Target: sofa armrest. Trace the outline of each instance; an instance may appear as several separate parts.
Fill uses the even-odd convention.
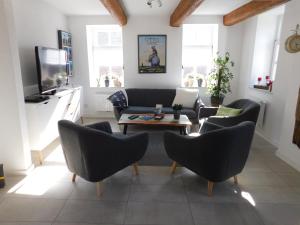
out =
[[[199,118],[202,119],[200,118],[205,118],[210,117],[216,115],[218,108],[219,107],[202,107],[200,110]]]

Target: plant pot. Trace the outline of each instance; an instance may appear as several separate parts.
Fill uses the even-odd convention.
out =
[[[174,118],[175,120],[179,120],[180,118],[180,111],[175,111],[174,114]]]
[[[221,105],[223,103],[224,97],[225,96],[211,96],[211,106],[215,107],[219,107],[219,105]]]
[[[198,83],[198,87],[202,87],[203,80],[202,79],[198,79],[197,81]]]
[[[109,87],[109,82],[110,84],[109,80],[105,80],[105,87]]]

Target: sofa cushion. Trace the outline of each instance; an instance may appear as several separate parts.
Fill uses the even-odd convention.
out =
[[[189,89],[183,88],[180,88],[176,89],[176,95],[172,105],[179,104],[183,105],[183,107],[193,108],[197,99],[198,95],[198,90],[196,89]]]
[[[109,95],[108,99],[113,105],[114,106],[124,108],[128,107],[127,106],[127,100],[125,94],[124,95],[123,91],[118,91],[116,92],[110,96]]]
[[[129,114],[138,114],[151,113],[155,113],[156,108],[155,107],[151,107],[135,106],[130,106],[128,107],[122,111],[122,113]]]
[[[176,90],[174,89],[141,89],[129,88],[131,89],[126,89],[126,91],[128,98],[128,106],[136,106],[155,107],[156,105],[157,104],[162,104],[164,108],[165,107],[171,107],[176,94]]]

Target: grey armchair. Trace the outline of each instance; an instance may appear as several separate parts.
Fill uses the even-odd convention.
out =
[[[73,178],[72,180],[74,183],[77,175],[90,182],[97,182],[97,195],[100,196],[102,192],[101,187],[101,181],[106,178],[127,167],[128,166],[133,164],[136,174],[138,174],[138,170],[136,162],[140,160],[144,156],[148,142],[148,134],[144,133],[141,133],[129,136],[113,135],[110,124],[107,122],[98,123],[86,126],[86,127],[78,125],[69,121],[63,120],[58,122],[59,131],[62,147],[68,168],[73,174]]]
[[[242,111],[238,116],[228,117],[219,117],[215,116],[217,112],[218,108],[216,107],[204,107],[200,109],[200,114],[199,118],[201,119],[203,118],[207,118],[207,122],[213,123],[216,124],[227,127],[236,125],[242,122],[247,121],[251,121],[255,123],[256,124],[260,110],[260,105],[257,103],[251,100],[247,99],[240,99],[233,102],[225,106],[231,108],[242,109]]]
[[[244,122],[238,125],[231,127],[224,127],[206,122],[202,126],[199,137],[182,136],[171,132],[166,132],[164,136],[164,143],[167,154],[174,161],[172,167],[172,174],[175,171],[177,163],[187,168],[208,180],[208,195],[212,195],[213,186],[215,182],[222,182],[233,176],[236,184],[237,182],[237,174],[241,173],[245,165],[249,152],[253,137],[255,126],[253,122]]]

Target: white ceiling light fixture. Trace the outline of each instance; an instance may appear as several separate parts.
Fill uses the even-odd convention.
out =
[[[147,0],[147,5],[151,8],[152,8],[153,2],[157,2],[158,7],[162,7],[162,1],[160,0]]]

